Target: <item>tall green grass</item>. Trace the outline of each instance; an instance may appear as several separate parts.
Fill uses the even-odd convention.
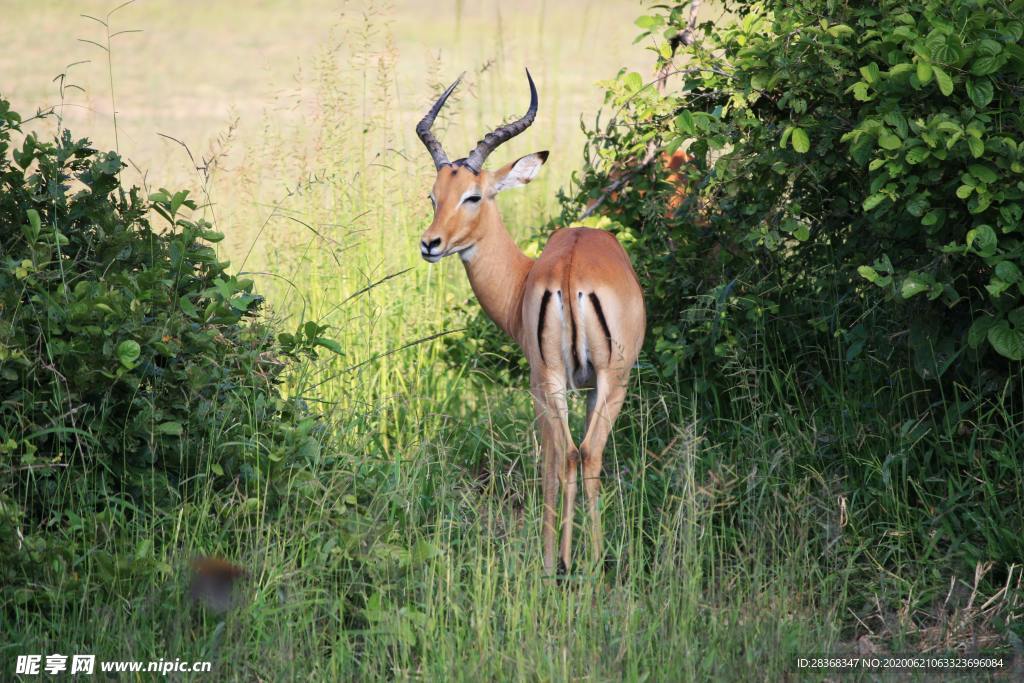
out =
[[[540,562],[538,461],[527,387],[496,385],[470,368],[445,365],[439,337],[465,323],[454,310],[469,294],[458,261],[426,266],[414,248],[428,217],[429,166],[408,125],[430,93],[400,94],[395,76],[401,62],[377,16],[343,33],[356,47],[346,58],[326,49],[308,70],[308,115],[300,129],[267,127],[264,138],[246,149],[241,175],[214,176],[206,188],[222,227],[235,232],[227,255],[258,282],[282,331],[312,319],[327,325],[343,351],[297,365],[288,379],[288,394],[303,398],[321,417],[299,426],[319,443],[293,466],[282,499],[216,493],[197,482],[177,511],[92,519],[63,531],[91,548],[78,568],[85,599],[50,615],[16,614],[0,648],[6,666],[16,653],[90,651],[102,659],[213,659],[216,680],[777,680],[795,676],[797,656],[853,650],[858,619],[897,613],[915,591],[948,584],[949,576],[915,578],[883,568],[865,580],[871,551],[848,533],[857,520],[856,502],[842,499],[842,487],[815,471],[807,454],[826,447],[838,458],[884,459],[907,435],[878,433],[870,440],[850,417],[840,389],[829,406],[811,404],[779,360],[756,350],[736,362],[737,390],[726,422],[698,396],[681,396],[640,371],[606,457],[603,494],[608,563],[602,572],[581,568],[561,582],[543,575]],[[476,139],[498,112],[517,113],[525,103],[520,67],[499,60],[500,75],[478,74],[448,113],[446,145],[454,151]],[[205,553],[227,557],[248,568],[241,604],[223,616],[208,612],[187,598],[187,560]],[[501,197],[503,215],[520,238],[554,211],[555,182],[542,178],[526,191]],[[119,585],[105,585],[95,577],[98,554],[150,561],[139,569],[126,568]],[[563,135],[543,113],[533,129],[503,152],[510,157]],[[873,620],[880,639],[912,624]],[[436,84],[448,78],[449,64],[425,66]],[[558,107],[559,93],[545,89],[542,106]],[[501,29],[492,25],[487,35],[500,55]],[[229,440],[232,425],[210,425]]]

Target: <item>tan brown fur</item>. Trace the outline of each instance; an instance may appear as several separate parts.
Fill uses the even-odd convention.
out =
[[[582,469],[596,562],[602,558],[602,534],[598,503],[603,450],[626,394],[629,374],[643,344],[645,316],[641,286],[625,252],[613,235],[603,231],[582,227],[562,228],[553,233],[539,258],[534,261],[521,252],[505,228],[493,196],[503,188],[528,183],[546,158],[546,152],[518,159],[493,173],[483,170],[478,173],[457,163],[440,166],[431,194],[435,202],[434,220],[421,238],[421,253],[429,261],[460,252],[472,288],[488,316],[518,343],[528,359],[542,450],[543,513],[542,528],[544,568],[551,572],[555,566],[556,507],[560,485],[562,489],[562,542],[558,553],[563,569],[570,567],[574,509],[579,465]],[[567,392],[578,385],[592,387],[588,401],[586,434],[577,448],[569,429]],[[550,292],[539,339],[540,309],[546,291]],[[463,202],[467,194],[481,197],[477,202]],[[571,339],[575,327],[576,345]]]

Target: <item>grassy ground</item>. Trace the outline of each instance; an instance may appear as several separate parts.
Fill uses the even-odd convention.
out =
[[[324,414],[314,427],[320,445],[294,473],[283,500],[229,497],[199,489],[182,509],[90,537],[113,556],[153,553],[161,570],[113,588],[101,585],[88,556],[79,568],[92,597],[44,623],[28,613],[17,618],[0,650],[5,663],[19,652],[92,652],[102,659],[213,659],[217,680],[422,678],[428,680],[776,680],[794,675],[796,657],[849,648],[850,602],[892,601],[858,613],[899,614],[901,597],[947,585],[951,577],[879,576],[879,590],[851,599],[852,566],[874,551],[848,539],[843,529],[857,521],[838,485],[807,466],[806,454],[827,446],[836,456],[878,459],[907,446],[903,433],[866,441],[840,406],[808,405],[783,369],[754,351],[740,365],[734,424],[713,420],[714,409],[641,376],[606,457],[604,516],[610,562],[603,574],[579,564],[569,580],[557,583],[540,573],[538,483],[529,398],[525,386],[500,387],[468,368],[443,364],[441,339],[405,346],[463,323],[454,308],[469,296],[458,262],[426,267],[414,247],[428,216],[429,159],[411,132],[437,87],[467,69],[467,82],[439,127],[448,150],[468,149],[487,126],[524,109],[527,97],[521,66],[529,64],[541,88],[541,114],[530,132],[501,150],[498,161],[547,147],[554,155],[538,183],[502,199],[506,221],[519,236],[547,218],[580,157],[579,116],[591,121],[601,103],[594,81],[651,61],[632,41],[633,4],[577,1],[524,3],[398,2],[368,8],[313,1],[298,12],[285,2],[187,4],[139,3],[114,14],[115,28],[143,28],[146,33],[121,35],[112,55],[119,144],[153,186],[189,182],[227,237],[224,254],[255,277],[284,329],[311,319],[327,324],[345,353],[298,366],[288,388]],[[21,110],[55,101],[48,80],[72,60],[93,58],[71,72],[87,92],[69,92],[68,124],[113,147],[106,55],[74,38],[101,39],[103,27],[76,15],[106,13],[103,2],[5,5],[29,61],[11,47],[0,56],[0,86]],[[249,569],[243,604],[222,617],[191,607],[185,591],[187,558],[202,554],[222,554]],[[182,139],[208,173],[194,172],[182,148],[156,132]]]

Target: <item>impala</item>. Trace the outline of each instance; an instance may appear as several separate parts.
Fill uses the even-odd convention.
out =
[[[656,161],[665,174],[664,182],[674,190],[665,204],[664,218],[672,219],[689,196],[689,181],[686,167],[694,161],[694,157],[686,151],[678,149],[671,154],[664,153],[656,154],[653,148],[646,159],[632,158],[623,165],[612,169],[608,176],[609,184],[600,195],[585,206],[581,216],[586,217],[594,213],[608,200],[614,205],[619,199],[619,192],[629,185],[635,176]],[[610,211],[612,215],[622,214],[620,209]],[[639,196],[644,197],[645,190],[638,190]]]
[[[495,199],[498,192],[530,183],[548,157],[547,151],[529,154],[494,171],[484,170],[484,162],[495,149],[533,124],[538,105],[537,89],[527,69],[531,100],[526,115],[487,134],[465,158],[449,161],[430,126],[461,78],[448,87],[415,128],[431,156],[437,173],[430,196],[435,214],[420,243],[421,256],[432,264],[453,253],[460,256],[472,288],[486,314],[519,345],[529,362],[531,388],[541,440],[543,562],[546,573],[555,569],[556,503],[561,485],[562,497],[560,572],[570,568],[574,510],[580,464],[590,520],[595,563],[602,558],[602,533],[599,509],[600,474],[604,448],[626,395],[628,378],[644,339],[645,311],[641,287],[626,253],[611,233],[582,227],[563,227],[554,232],[537,260],[524,256],[504,226]],[[579,388],[589,388],[585,434],[577,449],[569,428],[567,391]]]

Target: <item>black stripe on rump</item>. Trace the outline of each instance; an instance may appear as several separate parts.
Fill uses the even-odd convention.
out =
[[[574,374],[580,367],[580,363],[577,350],[577,329],[575,321],[575,317],[571,302],[571,294],[569,300],[569,313],[571,329],[571,352],[573,367],[571,370]]]
[[[611,356],[612,348],[612,339],[609,327],[606,320],[602,307],[598,298],[594,292],[589,293],[589,298],[595,310],[606,337],[609,356]]]
[[[548,305],[551,294],[550,290],[545,290],[541,300],[538,324],[537,329],[537,337],[538,345],[542,362],[546,364],[544,356],[542,335],[545,323],[545,319],[546,309]]]

